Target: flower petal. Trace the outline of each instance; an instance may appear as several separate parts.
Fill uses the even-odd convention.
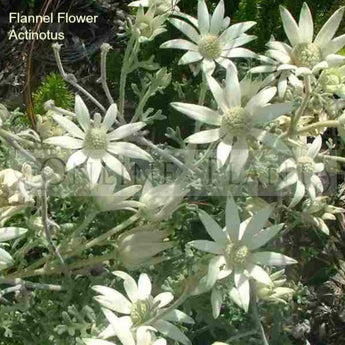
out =
[[[185,313],[179,310],[175,309],[173,310],[167,314],[166,313],[163,317],[164,320],[174,322],[190,324],[194,324],[194,320],[189,316]]]
[[[252,262],[255,263],[262,265],[275,266],[284,266],[294,264],[298,263],[297,262],[297,261],[289,257],[279,253],[271,252],[259,252],[257,253],[253,253],[251,257]]]
[[[3,227],[5,228],[0,228],[0,242],[2,242],[14,239],[19,237],[25,234],[28,230],[24,228],[16,227]]]
[[[219,129],[214,129],[210,130],[207,130],[196,133],[192,135],[185,139],[186,142],[192,144],[203,144],[212,142],[217,141],[220,137]]]
[[[303,183],[299,180],[297,180],[295,193],[293,198],[289,206],[289,208],[291,208],[297,205],[303,198],[305,194],[305,187]]]
[[[241,89],[240,84],[238,78],[238,74],[236,68],[232,66],[228,66],[230,67],[227,69],[226,79],[225,94],[226,92],[225,98],[225,102],[227,102],[229,108],[238,107],[242,106],[241,105]]]
[[[172,18],[169,20],[172,25],[173,25],[195,43],[198,43],[199,39],[199,34],[195,28],[193,26],[182,20],[174,18]]]
[[[157,330],[165,336],[180,342],[185,345],[191,345],[191,343],[189,339],[175,326],[169,322],[168,322],[164,320],[157,320],[153,325]]]
[[[222,0],[220,0],[216,8],[213,13],[212,17],[211,18],[210,31],[209,33],[211,34],[218,35],[218,34],[222,28],[223,20],[225,12],[224,1]]]
[[[189,64],[192,63],[199,61],[203,58],[200,54],[201,53],[193,51],[189,51],[183,55],[178,62],[179,65]]]
[[[136,123],[132,123],[124,125],[116,129],[107,135],[107,139],[111,141],[115,140],[119,140],[134,134],[146,126],[146,123],[142,122],[138,122]]]
[[[198,46],[195,44],[189,41],[181,39],[176,39],[165,42],[159,47],[161,48],[169,48],[185,50],[191,51],[197,53],[198,51]]]
[[[285,32],[292,46],[296,46],[300,41],[300,31],[298,26],[295,20],[290,13],[285,7],[279,5],[281,17],[283,24]]]
[[[270,122],[285,114],[289,114],[292,111],[293,107],[293,103],[291,102],[287,102],[285,103],[279,103],[267,105],[259,109],[258,113],[253,118],[254,123],[258,125],[262,125],[266,123]]]
[[[253,97],[250,100],[247,104],[245,108],[245,110],[249,112],[252,116],[254,119],[256,112],[261,109],[260,108],[265,106],[275,95],[277,91],[277,87],[269,87],[267,88],[262,90]]]
[[[208,233],[213,240],[221,245],[225,243],[228,240],[226,231],[222,229],[214,219],[204,211],[200,209],[199,213],[199,217]]]
[[[191,246],[199,250],[211,253],[220,255],[223,253],[223,249],[216,243],[211,241],[205,240],[195,240],[188,243]],[[225,248],[225,243],[224,246]]]
[[[311,13],[309,8],[307,4],[303,3],[300,15],[299,22],[300,42],[298,43],[312,43],[313,39],[313,21]]]
[[[78,166],[82,164],[86,161],[88,157],[85,153],[84,150],[79,150],[75,152],[69,157],[69,158],[66,165],[66,171],[69,171]]]
[[[210,16],[208,11],[207,6],[204,0],[198,0],[198,27],[200,31],[200,33],[204,35],[209,34],[210,26]]]
[[[76,95],[75,100],[75,113],[78,121],[80,125],[83,129],[86,132],[90,125],[90,117],[88,109],[85,104],[81,97],[78,95]]]
[[[128,297],[129,297],[130,301],[133,302],[137,301],[138,297],[138,288],[137,284],[133,278],[128,274],[124,272],[120,271],[116,271],[112,272],[114,275],[119,277],[124,280],[124,287]]]
[[[238,290],[241,302],[242,308],[247,312],[249,308],[250,298],[250,287],[249,280],[244,273],[243,269],[236,269],[235,272],[234,277],[236,289]]]
[[[102,170],[102,166],[101,159],[89,157],[87,161],[87,162],[86,166],[89,179],[92,184],[97,184],[98,180]]]
[[[209,60],[204,58],[201,64],[202,70],[205,75],[212,75],[215,69],[216,65],[214,61],[213,60]]]
[[[156,305],[159,301],[159,303],[157,306],[157,308],[162,308],[169,304],[174,298],[173,294],[169,292],[163,292],[158,295],[153,299],[153,303]]]
[[[248,22],[243,22],[235,24],[231,26],[224,31],[219,38],[220,43],[225,44],[237,37],[241,36],[244,32],[248,30],[256,24],[256,22],[252,21],[246,21]]]
[[[308,156],[314,159],[317,155],[319,152],[321,148],[322,143],[322,139],[320,135],[318,135],[314,140],[312,144],[309,146],[308,151]]]
[[[107,166],[112,170],[119,175],[124,177],[125,179],[130,180],[130,176],[128,172],[122,163],[116,158],[108,153],[106,153],[102,158],[102,159]]]
[[[114,143],[110,143],[107,148],[108,151],[114,154],[121,155],[136,159],[142,159],[151,162],[153,161],[153,159],[150,154],[149,154],[145,151],[136,145],[131,143],[125,142],[116,142]]]
[[[60,146],[60,147],[68,149],[79,149],[83,147],[83,142],[82,140],[66,136],[59,136],[55,137],[52,137],[45,140],[44,141],[45,144],[54,145]]]
[[[233,137],[229,136],[227,138],[219,143],[217,147],[217,160],[218,168],[220,168],[224,166],[231,152],[232,148],[232,138]]]
[[[212,290],[211,296],[212,314],[214,319],[218,318],[218,317],[220,314],[221,308],[223,301],[223,295],[221,291],[215,288],[213,289]]]
[[[246,266],[246,270],[248,271],[249,275],[259,282],[266,285],[273,286],[272,280],[271,279],[269,275],[264,269],[257,265],[253,264],[250,264]]]
[[[103,121],[103,125],[106,129],[107,131],[111,128],[115,121],[117,116],[118,110],[117,106],[114,102],[114,104],[111,104],[106,113],[105,117]]]
[[[147,274],[143,273],[141,274],[140,274],[138,282],[138,298],[140,299],[144,299],[148,298],[151,294],[152,289],[152,285],[150,279]]]
[[[283,228],[284,224],[277,224],[265,229],[263,229],[255,234],[252,238],[250,238],[245,242],[247,247],[252,250],[254,250],[263,246],[278,234],[282,228]]]
[[[120,293],[118,291],[108,287],[104,286],[97,285],[92,287],[93,290],[101,294],[102,295],[94,297],[98,302],[107,308],[108,308],[114,311],[124,314],[130,314],[131,308],[131,303]]]
[[[224,93],[222,88],[215,79],[211,76],[207,76],[207,79],[208,85],[216,101],[219,108],[224,112],[226,112],[228,107],[227,104],[226,100],[224,96]]]
[[[292,171],[284,178],[282,182],[281,181],[277,187],[277,190],[280,190],[285,188],[291,185],[296,183],[298,180],[298,176],[296,170]]]
[[[226,263],[225,258],[222,254],[218,256],[214,257],[209,261],[208,267],[208,271],[206,285],[207,289],[211,289],[215,284],[219,276],[220,270],[221,272],[221,267],[225,265]]]
[[[238,209],[236,204],[232,196],[227,197],[226,210],[226,227],[232,243],[236,243],[239,241],[239,237],[240,223],[241,225]]]
[[[229,163],[233,173],[234,179],[235,179],[239,178],[248,159],[249,153],[249,149],[245,137],[237,137],[237,140],[233,147],[230,158],[230,163]]]
[[[53,117],[53,119],[71,135],[80,139],[84,139],[85,135],[83,131],[71,121],[64,117],[60,115],[55,114],[51,116]]]

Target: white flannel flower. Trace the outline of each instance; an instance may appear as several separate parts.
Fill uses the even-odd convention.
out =
[[[288,39],[291,45],[278,41],[272,40],[267,43],[269,49],[266,53],[267,57],[261,57],[261,61],[267,62],[270,66],[260,66],[251,70],[252,73],[274,72],[281,71],[280,79],[282,94],[285,93],[287,79],[294,73],[306,68],[312,72],[316,72],[322,68],[339,63],[339,61],[344,61],[344,57],[336,54],[345,44],[345,34],[333,39],[342,19],[344,11],[344,7],[339,8],[324,25],[314,39],[313,19],[308,5],[304,3],[301,10],[298,24],[287,9],[280,5],[280,11],[284,29]],[[295,78],[291,81],[295,82]]]
[[[164,307],[168,305],[174,298],[170,292],[164,292],[159,294],[153,298],[151,294],[152,286],[149,277],[145,274],[141,274],[137,284],[133,278],[125,272],[115,271],[114,274],[124,280],[124,288],[127,294],[128,299],[116,290],[105,286],[94,286],[93,289],[102,295],[94,297],[101,305],[118,313],[126,315],[117,320],[123,325],[118,329],[114,329],[111,323],[99,337],[105,339],[116,335],[120,337],[119,329],[125,330],[134,327],[140,327],[143,323],[147,322],[165,310]],[[194,323],[193,319],[181,311],[176,309],[165,315],[151,325],[153,327],[165,336],[177,341],[185,345],[191,345],[190,340],[174,325],[169,321],[176,322],[181,322],[190,324]]]
[[[146,326],[139,327],[136,331],[134,336],[132,332],[127,328],[123,326],[120,319],[113,313],[109,310],[103,308],[103,311],[107,319],[113,328],[115,329],[119,339],[123,345],[166,345],[167,343],[165,339],[161,338],[157,339],[153,339],[152,332],[158,331],[152,327]],[[115,343],[104,340],[87,338],[83,338],[83,340],[86,345],[115,345]]]
[[[141,206],[141,203],[133,200],[128,200],[141,190],[142,186],[140,185],[133,185],[122,189],[118,191],[114,192],[117,185],[117,181],[116,177],[108,175],[105,169],[104,169],[101,175],[99,183],[93,186],[91,193],[95,200],[98,207],[101,212],[110,211],[124,209],[134,211]]]
[[[202,70],[206,74],[212,74],[217,63],[226,68],[231,64],[234,66],[230,59],[238,57],[247,58],[255,58],[256,54],[247,49],[239,47],[257,38],[256,36],[243,34],[255,24],[255,22],[245,22],[235,24],[224,29],[224,1],[220,0],[212,16],[209,13],[206,4],[204,0],[199,0],[198,5],[198,18],[197,20],[189,16],[184,15],[191,23],[175,18],[168,20],[192,41],[177,39],[168,41],[162,44],[160,48],[171,48],[188,50],[179,61],[179,64],[188,64],[201,61]]]
[[[208,233],[214,241],[204,240],[196,240],[188,243],[198,250],[217,255],[209,261],[207,280],[207,286],[212,287],[218,279],[222,279],[233,273],[234,277],[234,282],[239,294],[244,310],[248,311],[250,299],[250,288],[249,279],[252,278],[266,285],[272,285],[272,281],[266,271],[258,265],[279,266],[283,266],[296,263],[294,259],[279,253],[263,251],[264,252],[256,252],[257,249],[263,246],[270,240],[279,233],[284,224],[277,224],[263,230],[263,227],[274,210],[272,205],[262,210],[255,213],[253,217],[247,219],[241,223],[236,204],[231,196],[227,199],[226,212],[226,226],[222,229],[205,211],[200,211],[199,216]],[[215,296],[211,298],[217,298],[217,294]]]
[[[314,140],[312,144],[308,145],[308,147],[300,147],[295,150],[295,158],[290,158],[283,162],[279,168],[279,172],[289,172],[280,184],[277,187],[277,191],[293,185],[296,185],[294,196],[289,206],[291,208],[297,205],[303,198],[306,192],[307,192],[311,200],[314,201],[316,197],[316,191],[323,192],[323,185],[321,179],[315,174],[324,171],[324,163],[315,163],[314,160],[321,148],[322,142],[321,136],[317,136]]]
[[[15,227],[7,227],[3,228],[0,228],[0,271],[12,265],[13,263],[13,259],[10,254],[1,247],[2,246],[2,242],[14,239],[19,237],[23,235],[27,232],[27,229]]]
[[[186,141],[192,144],[203,144],[220,141],[217,147],[217,158],[219,167],[224,166],[230,155],[230,165],[234,172],[235,176],[239,176],[244,166],[248,159],[250,142],[253,138],[261,142],[265,145],[273,148],[286,154],[290,152],[288,148],[278,137],[271,134],[262,128],[266,124],[284,114],[291,112],[292,108],[292,103],[288,103],[268,104],[276,93],[277,89],[274,87],[265,88],[255,95],[250,100],[241,98],[242,93],[238,78],[236,68],[229,67],[227,71],[226,82],[225,88],[222,88],[213,77],[208,76],[207,80],[212,93],[217,103],[221,113],[203,106],[181,103],[170,103],[175,109],[198,121],[211,125],[217,126],[219,128],[201,131],[188,137]]]
[[[117,113],[117,107],[114,103],[110,106],[102,122],[100,114],[95,114],[93,123],[91,122],[89,112],[81,97],[77,95],[75,101],[75,111],[80,127],[64,117],[56,114],[52,116],[56,122],[68,132],[70,136],[63,136],[53,137],[45,140],[44,143],[52,145],[56,145],[67,149],[78,150],[69,157],[66,167],[67,172],[86,162],[87,174],[92,184],[97,183],[102,169],[102,162],[114,172],[130,181],[130,176],[123,164],[113,155],[121,155],[134,158],[152,161],[152,157],[146,152],[137,146],[131,143],[120,141],[120,140],[135,134],[147,125],[143,122],[140,122],[123,125],[108,133],[116,119]]]
[[[134,32],[137,36],[139,42],[144,42],[151,41],[157,36],[162,33],[166,31],[165,26],[162,24],[167,20],[167,15],[156,15],[156,7],[154,6],[150,7],[145,14],[143,7],[141,5],[136,16],[135,23],[133,27]]]
[[[172,12],[179,11],[180,9],[176,6],[180,0],[140,0],[136,1],[130,2],[128,6],[138,7],[142,6],[143,7],[149,7],[156,6],[156,12],[158,15],[167,13]]]

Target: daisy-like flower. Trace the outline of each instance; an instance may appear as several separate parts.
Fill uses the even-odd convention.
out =
[[[198,250],[217,255],[209,261],[207,280],[207,286],[212,287],[218,279],[222,279],[233,273],[235,286],[238,291],[242,305],[245,311],[248,311],[250,299],[250,288],[249,279],[252,278],[264,284],[272,286],[272,282],[266,271],[258,265],[279,266],[283,266],[296,263],[294,259],[278,253],[265,251],[261,252],[255,251],[264,245],[282,230],[283,224],[274,225],[263,230],[263,227],[274,210],[272,205],[260,211],[256,212],[254,216],[241,222],[236,205],[232,197],[228,197],[226,209],[226,226],[222,229],[205,211],[200,211],[199,216],[208,233],[214,241],[204,240],[196,240],[188,243]]]
[[[163,25],[167,18],[167,14],[157,15],[156,10],[156,6],[151,6],[145,14],[143,7],[141,5],[136,16],[135,23],[133,27],[134,32],[137,36],[139,42],[144,42],[151,41],[157,36],[162,33],[166,31],[165,26]]]
[[[117,247],[119,254],[119,256],[124,265],[129,269],[135,269],[146,264],[157,264],[162,261],[162,257],[156,255],[175,246],[176,243],[171,241],[167,241],[167,237],[172,233],[166,230],[161,231],[156,229],[151,225],[135,228],[120,235],[117,241]]]
[[[165,338],[153,339],[152,333],[158,331],[152,327],[146,326],[139,327],[135,333],[135,337],[133,334],[128,328],[123,328],[120,319],[113,313],[109,310],[103,309],[104,314],[111,325],[118,335],[118,337],[123,345],[167,345]],[[87,338],[83,338],[84,343],[87,345],[115,345],[115,343],[104,340]]]
[[[94,197],[97,205],[100,211],[110,211],[124,209],[135,211],[135,209],[140,207],[142,203],[132,200],[128,200],[141,190],[142,186],[140,185],[133,185],[122,189],[114,193],[117,185],[117,180],[115,176],[109,176],[105,168],[100,177],[99,183],[94,186],[91,191],[92,196]]]
[[[205,74],[212,74],[217,63],[226,68],[231,64],[234,66],[230,59],[238,57],[245,58],[255,58],[256,54],[247,49],[239,47],[257,38],[256,36],[243,34],[255,24],[255,22],[246,22],[240,23],[230,26],[224,30],[223,26],[224,20],[224,1],[220,0],[212,16],[209,13],[206,4],[204,0],[198,0],[198,19],[190,18],[189,16],[185,16],[192,23],[190,24],[183,20],[175,18],[169,20],[172,24],[190,39],[191,41],[180,39],[171,40],[162,44],[160,48],[171,48],[188,50],[179,61],[179,64],[188,64],[202,61],[201,62],[202,69]]]
[[[155,297],[151,296],[152,285],[149,277],[145,274],[141,274],[137,284],[133,278],[125,272],[115,270],[114,274],[124,280],[124,288],[127,294],[128,299],[116,290],[105,286],[94,286],[93,289],[102,295],[94,297],[100,304],[106,308],[127,316],[120,317],[118,320],[122,324],[121,329],[128,330],[134,327],[139,327],[153,318],[165,310],[164,307],[168,305],[174,298],[170,292],[164,292],[159,294]],[[193,319],[181,311],[175,309],[165,315],[160,319],[154,322],[150,325],[165,336],[187,345],[191,344],[189,339],[174,325],[169,321],[176,322],[183,322],[189,324],[194,323]],[[103,339],[107,339],[113,336],[120,336],[118,329],[114,329],[111,323],[99,337]]]
[[[156,13],[157,15],[169,13],[181,10],[176,6],[180,0],[137,0],[139,1],[134,1],[129,4],[128,6],[138,7],[142,6],[143,7],[149,7],[156,6]]]
[[[143,122],[140,122],[123,125],[108,133],[116,119],[117,113],[117,106],[114,104],[110,106],[102,122],[100,114],[95,114],[93,123],[91,122],[89,112],[81,97],[77,95],[75,101],[75,111],[80,127],[64,117],[56,114],[52,116],[56,122],[68,132],[71,136],[63,136],[53,137],[45,140],[44,143],[52,145],[56,145],[67,149],[78,150],[69,157],[66,167],[67,172],[86,162],[87,174],[92,184],[97,183],[102,169],[102,162],[114,172],[130,181],[130,176],[123,164],[116,158],[112,155],[121,155],[134,158],[152,161],[152,157],[146,152],[137,146],[131,143],[118,141],[134,134],[147,125]]]
[[[290,74],[300,68],[307,68],[315,72],[324,67],[343,61],[344,57],[336,54],[345,44],[345,34],[333,39],[343,16],[344,6],[337,10],[325,24],[314,39],[313,19],[308,5],[304,3],[301,10],[298,24],[287,9],[280,5],[280,12],[285,32],[291,45],[285,43],[273,40],[267,43],[269,49],[266,53],[267,57],[262,57],[262,62],[267,62],[270,66],[260,66],[251,70],[251,73],[285,71],[281,73],[281,83],[285,84]]]
[[[250,140],[255,139],[267,146],[272,147],[284,153],[290,152],[286,145],[275,136],[262,129],[264,124],[268,123],[282,115],[291,112],[292,108],[292,103],[269,104],[270,100],[275,96],[277,89],[273,87],[263,89],[249,100],[242,100],[242,95],[241,88],[239,83],[236,69],[230,66],[227,71],[226,82],[225,88],[222,88],[212,76],[207,77],[208,84],[221,112],[216,111],[203,106],[181,103],[170,103],[175,109],[198,121],[211,125],[217,126],[218,128],[199,132],[188,137],[186,141],[192,144],[203,144],[220,141],[217,147],[217,159],[220,167],[224,166],[230,155],[230,165],[235,176],[239,176],[249,156],[249,148]],[[243,105],[242,101],[246,101]]]
[[[2,242],[14,239],[19,237],[23,235],[27,232],[27,229],[15,227],[7,227],[3,228],[0,228],[0,271],[12,265],[13,263],[13,259],[9,253],[2,248],[1,247]]]
[[[277,191],[296,184],[294,196],[289,206],[290,208],[296,206],[303,198],[306,191],[312,201],[316,200],[316,191],[323,192],[323,185],[321,179],[315,174],[324,171],[324,163],[315,163],[314,160],[321,148],[322,142],[321,136],[317,136],[314,140],[312,144],[308,145],[308,147],[298,147],[295,151],[295,158],[290,158],[283,162],[279,168],[279,172],[289,172],[277,187]]]

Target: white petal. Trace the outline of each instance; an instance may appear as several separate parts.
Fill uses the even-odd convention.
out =
[[[185,140],[187,143],[196,144],[203,144],[212,142],[217,141],[220,137],[219,129],[211,129],[213,130],[208,130],[202,131],[192,135],[185,139]]]
[[[257,138],[257,140],[262,142],[265,145],[285,154],[290,155],[291,153],[289,147],[277,136],[266,131],[253,128],[250,132],[251,135]]]
[[[250,286],[248,278],[244,275],[243,269],[239,269],[235,270],[234,281],[235,279],[235,285],[239,293],[240,298],[242,303],[243,309],[247,312],[249,307],[250,297]]]
[[[174,298],[173,294],[169,292],[163,292],[156,296],[153,300],[153,303],[156,305],[158,301],[159,303],[157,306],[157,308],[162,308],[169,304]]]
[[[105,117],[103,121],[103,126],[108,130],[111,128],[115,121],[117,116],[118,110],[117,106],[114,102],[108,109],[106,113]]]
[[[207,289],[211,289],[215,284],[218,278],[221,267],[226,265],[225,257],[223,255],[219,255],[219,256],[214,257],[209,261],[206,285]]]
[[[179,65],[189,64],[192,63],[199,61],[203,58],[200,54],[201,53],[193,51],[189,51],[183,55],[178,62]]]
[[[230,158],[230,165],[235,179],[239,178],[248,159],[249,153],[248,144],[247,146],[246,139],[242,137],[237,137],[237,140],[233,147]]]
[[[185,313],[179,310],[175,309],[173,310],[167,314],[166,313],[163,317],[164,320],[168,321],[181,323],[194,324],[194,320],[189,316]]]
[[[223,249],[216,243],[211,241],[205,240],[195,240],[188,243],[191,246],[199,250],[211,253],[220,255],[223,253]]]
[[[292,111],[293,107],[293,103],[291,102],[292,103],[285,102],[287,103],[279,103],[267,105],[261,108],[253,119],[254,123],[259,125],[263,125],[264,124],[272,121],[283,115],[287,115],[288,114]]]
[[[246,31],[256,24],[257,23],[253,21],[249,21],[247,22],[243,22],[235,24],[231,26],[222,33],[219,39],[220,42],[224,44],[240,36]]]
[[[312,43],[313,39],[313,21],[311,13],[309,8],[307,4],[305,3],[304,3],[301,10],[299,21],[299,23],[300,43]]]
[[[161,48],[171,48],[176,49],[187,50],[195,52],[198,52],[198,46],[195,44],[189,41],[181,39],[176,39],[165,42],[159,47]]]
[[[95,299],[96,300],[105,307],[120,313],[125,314],[129,314],[131,309],[131,304],[122,294],[115,290],[107,287],[105,286],[99,286],[97,285],[92,287],[93,290],[103,295],[100,296],[96,296]]]
[[[345,46],[345,34],[342,35],[334,39],[325,46],[322,50],[322,52],[323,56],[327,56],[331,54],[337,53],[340,50]]]
[[[267,222],[273,211],[276,204],[272,204],[259,211],[255,212],[254,216],[252,217],[247,225],[242,238],[241,237],[241,242],[242,242],[246,245],[255,245],[255,241],[253,240],[253,236],[255,236],[261,231]]]
[[[2,248],[0,246],[0,270],[5,267],[13,265],[13,259],[11,255],[6,251]]]
[[[206,4],[204,0],[198,0],[198,27],[201,33],[201,34],[205,35],[209,33],[210,25],[210,17]]]
[[[212,291],[211,296],[212,314],[215,320],[220,314],[221,308],[223,301],[223,295],[221,291],[217,289],[214,288]]]
[[[142,122],[138,122],[136,123],[132,123],[124,125],[116,129],[107,135],[107,139],[111,141],[115,140],[119,140],[134,134],[146,126],[146,123]]]
[[[102,159],[107,166],[112,170],[119,175],[124,177],[125,179],[130,180],[130,176],[128,172],[121,162],[113,156],[108,153],[106,153],[102,158]]]
[[[287,89],[287,78],[289,73],[284,72],[280,75],[278,83],[278,94],[281,99],[283,99],[285,95],[285,93]]]
[[[235,49],[233,48],[239,47],[243,45],[252,41],[258,37],[254,35],[247,35],[245,34],[229,42],[223,46],[223,51],[226,50]]]
[[[324,163],[316,163],[315,166],[315,173],[319,173],[323,171],[325,167]]]
[[[203,59],[202,63],[201,64],[202,70],[205,75],[212,75],[215,69],[216,65],[214,61],[213,60]]]
[[[172,24],[179,30],[183,33],[190,39],[194,42],[197,43],[198,43],[199,38],[199,34],[195,28],[186,22],[182,20],[174,18],[172,18],[169,20],[171,24]]]
[[[236,57],[249,59],[253,59],[257,58],[257,54],[245,48],[234,48],[228,51],[222,52],[221,56],[223,57],[232,58],[236,58]]]
[[[285,43],[278,41],[269,41],[266,45],[268,48],[280,51],[281,52],[287,54],[285,55],[290,55],[292,50],[292,48],[288,45]]]
[[[157,320],[153,325],[157,330],[165,336],[180,342],[185,345],[191,345],[190,341],[177,327],[170,323],[164,320]]]
[[[113,313],[109,310],[103,308],[102,310],[106,317],[108,321],[109,321],[117,336],[123,345],[136,345],[135,341],[129,328],[124,326],[124,324],[122,323],[120,318],[119,318]]]
[[[289,208],[291,208],[297,205],[303,198],[305,194],[305,187],[303,183],[299,180],[297,180],[295,193],[293,198],[289,206]]]
[[[207,76],[207,79],[208,85],[216,101],[219,108],[224,112],[226,112],[228,107],[227,104],[225,96],[224,98],[224,93],[222,88],[215,79],[211,76]]]
[[[294,46],[300,43],[300,31],[298,26],[295,20],[290,13],[285,7],[281,6],[280,5],[280,9],[281,17],[282,19],[285,32],[292,46]]]
[[[260,66],[252,68],[249,72],[254,74],[259,73],[265,73],[274,72],[278,69],[277,68],[276,66],[271,66],[268,65],[264,66]]]
[[[225,90],[226,94],[225,96],[225,100],[228,104],[228,108],[239,107],[241,106],[241,89],[240,84],[238,78],[238,74],[236,68],[230,66],[227,71],[226,78],[226,85]]]
[[[224,2],[223,0],[220,0],[211,18],[210,33],[211,34],[218,35],[218,34],[222,28],[222,23],[224,16],[225,11]]]
[[[140,299],[144,299],[148,298],[151,294],[152,286],[150,279],[147,274],[143,273],[141,274],[140,274],[138,282],[138,298]]]
[[[315,45],[316,43],[322,50],[331,41],[335,34],[338,28],[343,16],[345,7],[342,7],[336,11],[328,20],[323,26],[316,37],[314,41]]]
[[[263,229],[257,233],[251,238],[245,241],[246,244],[249,249],[254,250],[263,246],[278,234],[283,227],[285,225],[281,224],[277,224],[265,229]]]
[[[241,224],[237,206],[232,196],[227,197],[226,210],[226,228],[231,240],[231,242],[235,243],[239,241],[239,234],[240,224]]]
[[[324,188],[323,189],[323,184],[321,180],[318,176],[314,175],[311,178],[311,182],[317,190],[321,193],[323,192]],[[322,164],[324,163],[320,163],[318,164]]]
[[[90,123],[90,117],[89,112],[84,102],[80,96],[78,95],[76,95],[75,100],[75,113],[78,121],[81,126],[85,132],[86,132],[89,127]]]
[[[92,184],[96,184],[97,183],[102,170],[102,164],[100,159],[89,157],[86,166],[89,179]]]
[[[136,145],[131,143],[123,142],[117,142],[113,143],[110,143],[107,148],[107,152],[108,151],[114,154],[121,155],[136,159],[142,159],[151,162],[153,161],[153,158],[145,151]]]
[[[208,233],[213,240],[221,245],[227,242],[227,235],[226,231],[221,228],[215,220],[204,211],[200,209],[199,214],[200,219]]]
[[[271,49],[266,52],[266,55],[274,59],[283,64],[287,64],[291,63],[291,59],[289,54],[288,56],[287,54],[282,52],[278,50],[275,50]]]
[[[132,302],[135,302],[138,298],[138,288],[136,283],[134,279],[128,274],[124,272],[120,271],[116,271],[112,272],[114,275],[119,277],[123,279],[124,281],[124,287],[127,294],[127,295]]]
[[[251,257],[253,262],[261,265],[276,266],[284,266],[293,264],[297,263],[297,261],[291,258],[279,253],[271,252],[259,252],[257,253],[253,253]]]
[[[84,163],[88,157],[83,150],[78,150],[70,156],[67,162],[66,167],[66,171],[69,171],[78,166]]]
[[[53,119],[62,127],[71,134],[71,135],[80,139],[84,139],[85,135],[83,131],[71,121],[64,117],[63,116],[54,114],[53,116],[52,114]]]
[[[257,265],[253,264],[250,264],[246,266],[246,269],[251,276],[256,280],[261,283],[266,285],[273,286],[272,280],[271,279],[269,275],[264,269]]]
[[[277,187],[277,190],[280,190],[285,188],[291,185],[296,183],[298,180],[298,176],[296,172],[297,171],[291,171]]]
[[[83,147],[83,142],[82,140],[66,136],[59,136],[57,137],[53,137],[49,138],[44,141],[45,144],[56,145],[64,148],[71,149],[79,149]]]
[[[220,126],[222,121],[222,116],[221,116],[215,111],[203,106],[185,103],[175,102],[169,104],[178,111],[186,115],[195,120],[203,122],[207,124],[212,125]]]
[[[314,201],[316,197],[316,193],[314,185],[311,183],[310,183],[306,185],[306,189],[309,195],[310,199],[313,202]]]
[[[217,147],[217,159],[218,167],[220,168],[224,166],[231,152],[232,148],[232,144],[229,144],[229,142],[232,142],[232,137],[227,137],[226,143],[224,140],[219,143]]]
[[[83,342],[87,345],[115,345],[113,344],[115,343],[111,342],[104,340],[94,339],[88,338],[90,339],[84,338],[82,338]]]
[[[24,228],[16,227],[3,227],[5,228],[0,228],[0,242],[2,242],[14,239],[19,237],[25,234],[28,230]]]
[[[253,97],[250,100],[247,104],[245,108],[253,117],[253,119],[258,109],[268,104],[275,95],[277,91],[277,87],[269,87],[261,91]]]
[[[316,137],[311,145],[309,146],[308,151],[308,156],[314,159],[319,152],[321,148],[322,143],[322,139],[320,135]]]

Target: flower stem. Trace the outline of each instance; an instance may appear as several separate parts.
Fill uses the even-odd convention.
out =
[[[110,104],[114,104],[115,103],[112,97],[107,83],[107,79],[106,62],[107,55],[110,49],[112,49],[110,45],[106,43],[103,43],[101,47],[101,78],[102,86],[109,102]]]

